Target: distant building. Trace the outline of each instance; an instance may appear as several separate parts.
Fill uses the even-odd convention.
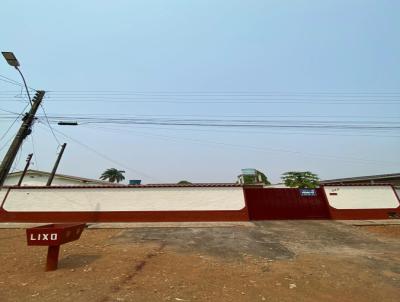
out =
[[[82,186],[105,185],[119,185],[105,181],[74,176],[67,175],[61,174],[55,174],[52,184],[54,186],[75,186]],[[48,172],[37,170],[33,170],[29,169],[26,174],[21,185],[24,186],[45,186],[50,175],[50,173]],[[4,186],[12,186],[17,184],[21,176],[22,171],[16,171],[18,172],[9,173],[5,181]]]
[[[264,185],[263,174],[259,171],[255,169],[251,168],[245,168],[247,169],[242,169],[242,174],[238,175],[238,183],[243,185],[244,184]]]
[[[400,173],[395,173],[393,174],[386,174],[366,176],[353,177],[347,178],[333,179],[320,181],[321,184],[338,184],[336,185],[345,184],[390,184],[397,187],[400,187]]]

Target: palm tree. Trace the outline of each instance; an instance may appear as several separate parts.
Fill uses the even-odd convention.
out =
[[[126,178],[122,175],[125,171],[118,170],[114,168],[110,168],[106,170],[105,170],[100,177],[100,179],[104,180],[108,180],[110,182],[115,182],[119,183],[121,181],[125,179]]]

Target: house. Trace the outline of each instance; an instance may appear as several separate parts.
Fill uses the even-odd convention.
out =
[[[391,174],[385,174],[366,176],[352,177],[348,178],[344,178],[325,180],[320,181],[321,184],[335,184],[339,185],[350,184],[390,184],[395,187],[400,187],[400,173],[395,173]]]
[[[245,184],[262,185],[264,184],[263,173],[255,169],[251,168],[241,169],[242,174],[238,175],[238,184]]]
[[[99,180],[80,177],[61,174],[55,174],[52,184],[54,186],[86,186],[109,185],[119,185],[110,182]],[[28,169],[21,185],[24,186],[45,186],[51,173],[44,171]],[[5,181],[4,186],[12,186],[18,183],[22,173],[22,171],[16,171],[18,172],[9,173]]]

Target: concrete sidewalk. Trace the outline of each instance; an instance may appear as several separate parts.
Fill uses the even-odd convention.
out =
[[[374,226],[393,225],[400,225],[400,219],[385,219],[381,220],[337,220],[337,222],[344,223],[342,224],[357,226]]]
[[[239,221],[237,222],[153,222],[137,223],[133,222],[127,223],[123,222],[117,223],[88,223],[87,226],[90,229],[119,229],[142,228],[201,228],[224,227],[253,227],[256,225],[251,221]],[[346,225],[361,226],[372,226],[395,225],[400,225],[400,219],[388,219],[384,220],[326,220],[324,221],[338,222]],[[23,229],[52,223],[0,223],[0,229]],[[281,220],[284,221],[291,221],[295,223],[297,221],[314,221],[312,220]],[[278,219],[273,221],[279,221]]]
[[[122,222],[120,223],[87,223],[87,228],[92,229],[119,229],[142,228],[201,228],[224,227],[252,227],[256,226],[251,222],[247,221],[240,221],[236,222],[153,222],[137,223],[133,222],[127,223]],[[47,224],[51,224],[51,222],[46,223],[0,223],[0,229],[22,229],[34,227]]]

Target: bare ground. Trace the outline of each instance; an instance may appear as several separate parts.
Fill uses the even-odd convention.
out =
[[[26,247],[25,230],[0,229],[0,255],[2,262],[0,273],[0,301],[247,301],[400,301],[400,226],[355,227],[330,221],[273,221],[256,223],[255,227],[165,228],[104,229],[86,229],[79,241],[62,246],[58,271],[44,273],[46,247]]]

